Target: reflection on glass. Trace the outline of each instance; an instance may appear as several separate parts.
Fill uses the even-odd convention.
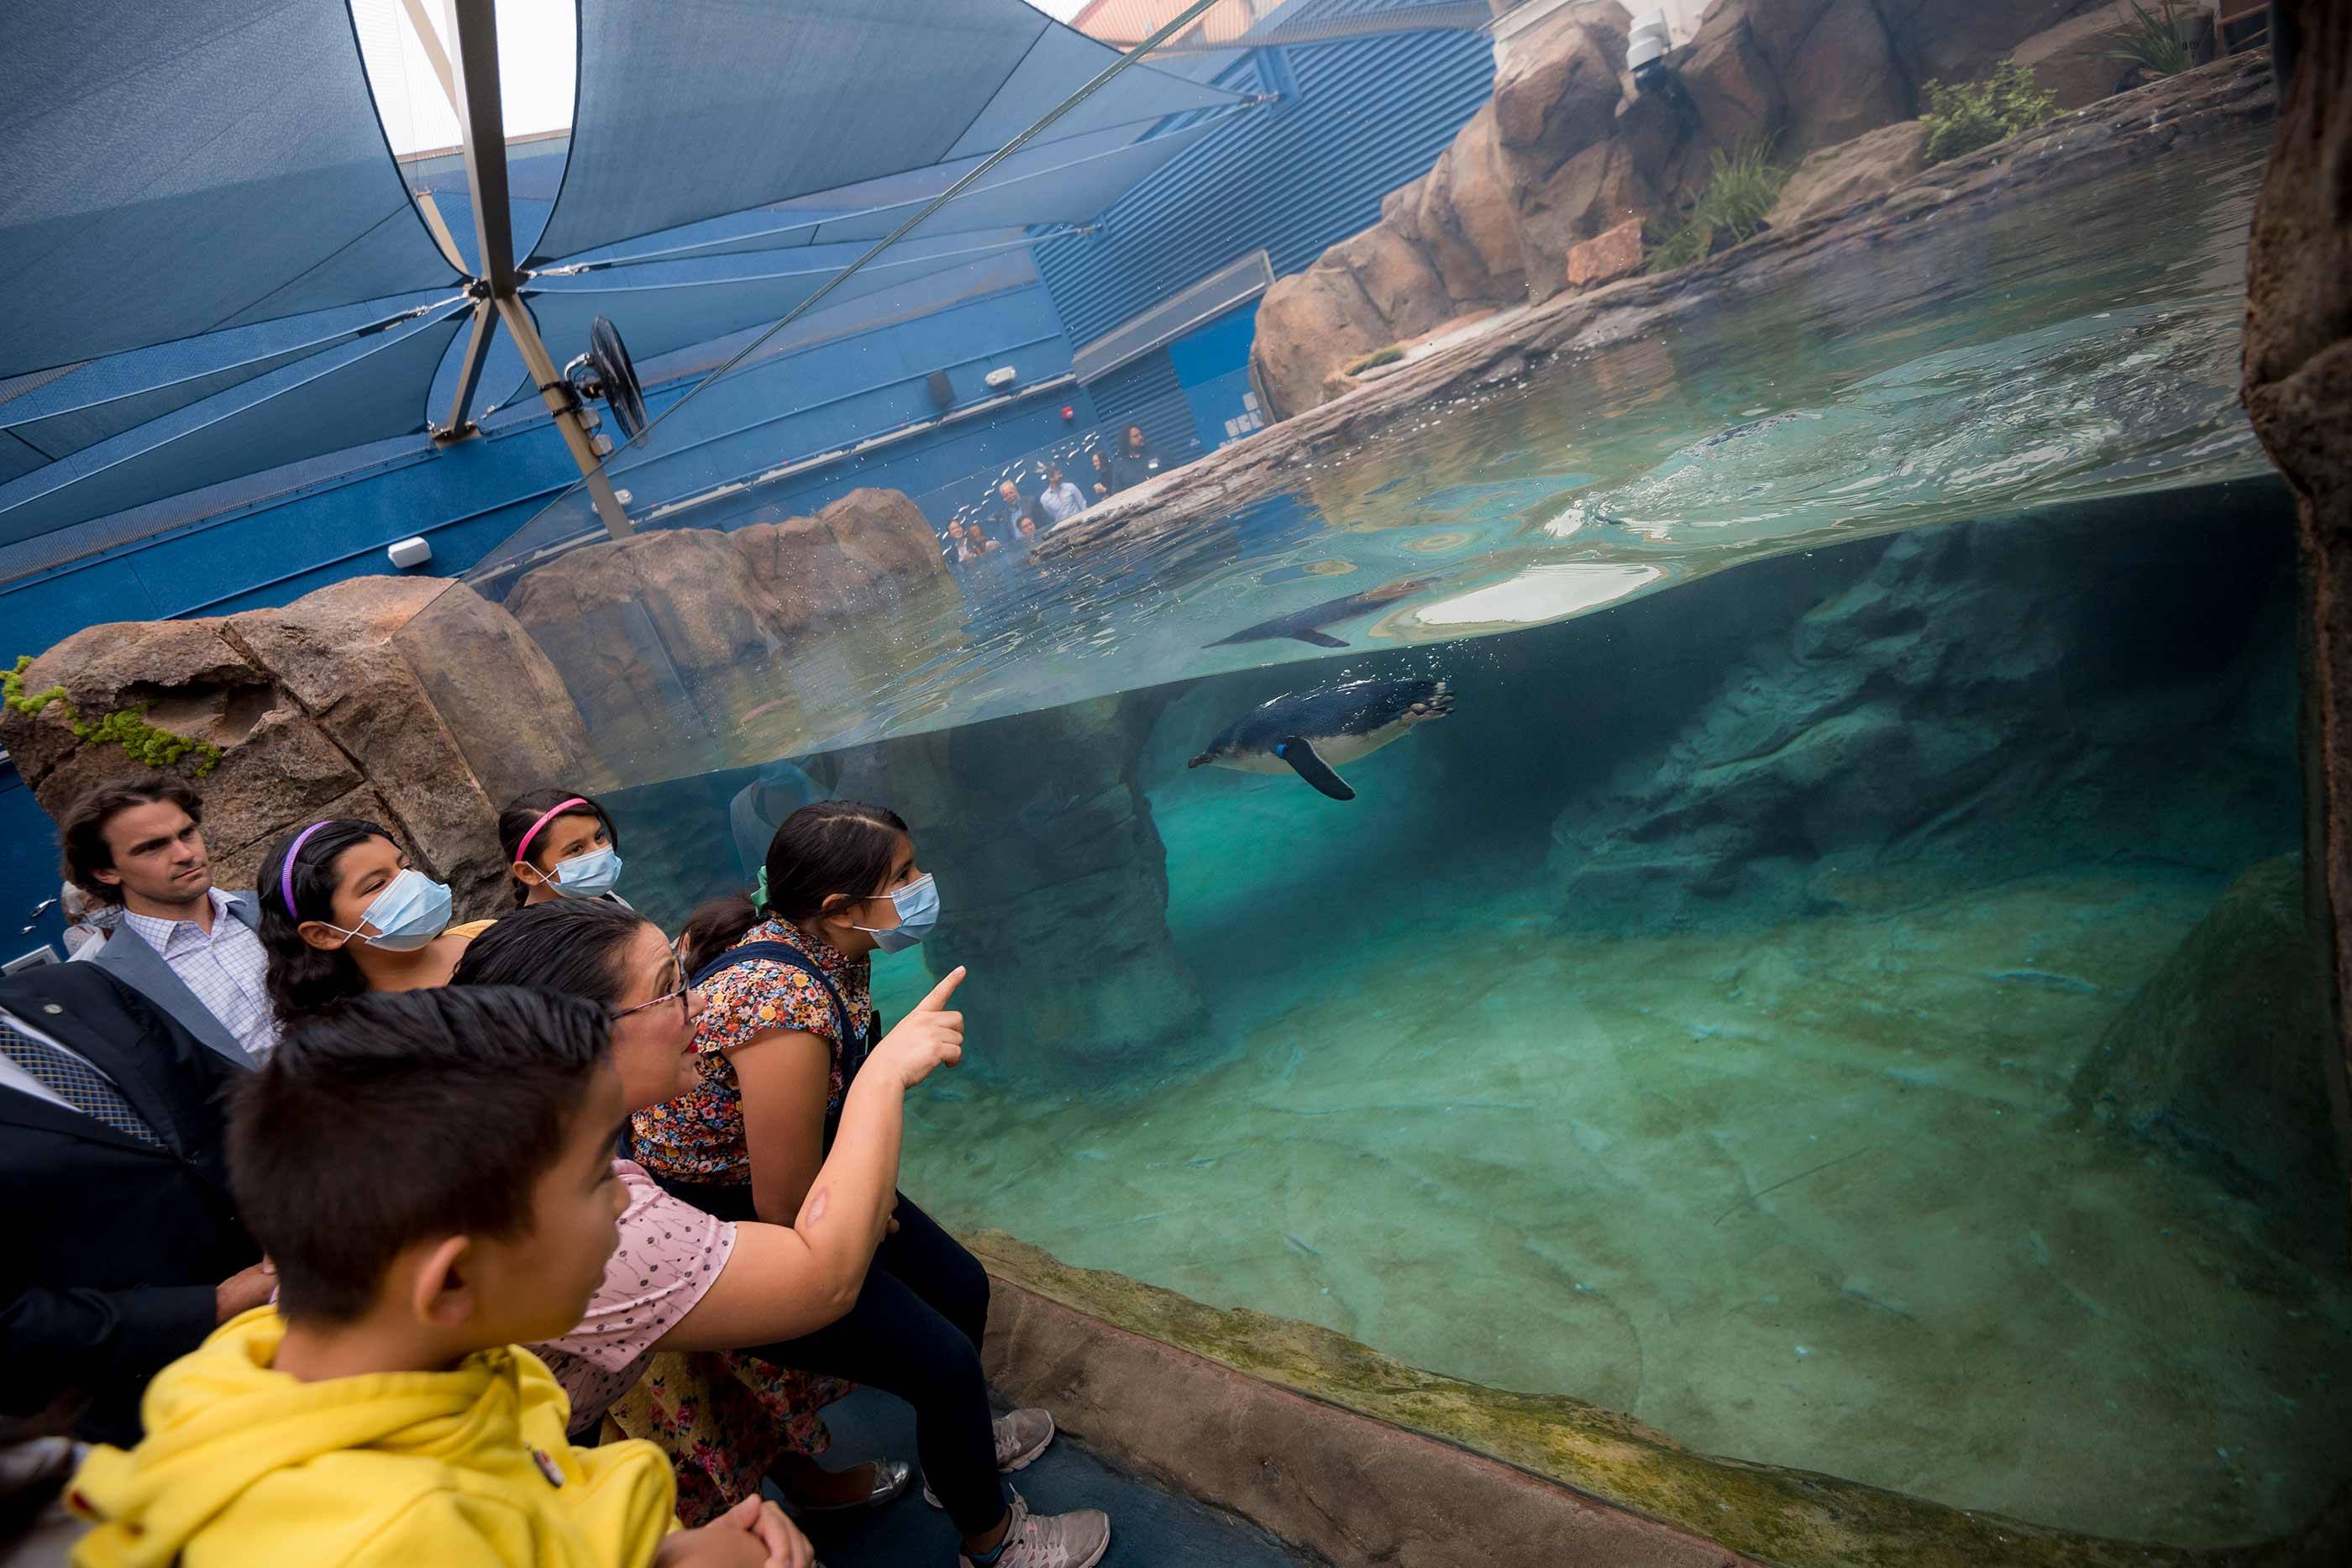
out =
[[[1625,1411],[1703,1450],[1802,1467],[2080,1530],[2192,1545],[2254,1540],[2296,1528],[2345,1475],[2352,1320],[2300,906],[2289,509],[2234,405],[2242,229],[2263,145],[2255,131],[1998,218],[1992,231],[1780,281],[1641,337],[1595,342],[1285,465],[1161,451],[1160,470],[1116,486],[1118,428],[1015,453],[979,450],[962,477],[913,497],[709,461],[686,414],[616,465],[616,480],[668,509],[633,540],[604,541],[588,514],[544,518],[471,576],[545,651],[631,836],[632,900],[674,927],[701,896],[743,885],[766,829],[823,794],[879,800],[909,820],[949,910],[931,943],[877,973],[886,1014],[963,962],[973,1064],[919,1093],[908,1183],[934,1212],[1197,1296],[1327,1323],[1411,1362],[1509,1388],[1569,1392]],[[1364,695],[1444,684],[1444,723],[1410,722]],[[450,659],[425,616],[408,639],[420,664]]]

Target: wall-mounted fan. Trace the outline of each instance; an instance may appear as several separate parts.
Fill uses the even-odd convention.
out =
[[[588,351],[567,363],[563,375],[580,399],[601,398],[606,402],[625,440],[634,440],[649,423],[642,390],[631,359],[616,329],[609,319],[600,315],[591,319]]]

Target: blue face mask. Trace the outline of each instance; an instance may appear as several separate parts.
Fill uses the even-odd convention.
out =
[[[880,950],[890,955],[916,947],[938,923],[940,903],[934,877],[927,873],[889,894],[898,915],[898,925],[890,928],[855,927],[872,936]]]
[[[362,916],[362,930],[349,931],[329,925],[345,936],[357,938],[386,951],[405,952],[421,949],[447,926],[452,903],[450,889],[412,868],[401,871],[373,900]]]
[[[625,863],[610,845],[597,847],[559,863],[548,883],[560,895],[574,897],[596,897],[613,890]]]

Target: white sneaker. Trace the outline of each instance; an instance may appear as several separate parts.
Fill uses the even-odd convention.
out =
[[[1051,1413],[1038,1408],[1023,1408],[998,1418],[992,1424],[995,1456],[1000,1473],[1015,1473],[1028,1467],[1047,1448],[1057,1433]],[[926,1479],[923,1497],[933,1509],[942,1506]]]
[[[1012,1493],[1011,1518],[1003,1546],[987,1568],[1095,1568],[1107,1552],[1111,1538],[1108,1517],[1100,1511],[1084,1510],[1045,1517],[1034,1516],[1018,1491]],[[981,1568],[968,1552],[959,1555],[960,1568]]]

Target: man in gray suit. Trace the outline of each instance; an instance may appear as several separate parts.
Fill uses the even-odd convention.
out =
[[[158,773],[100,785],[79,800],[64,817],[64,876],[96,900],[121,907],[120,924],[91,960],[163,1008],[210,1049],[243,1067],[257,1066],[276,1043],[278,1027],[267,991],[268,955],[257,933],[259,912],[255,895],[215,889],[201,828],[203,800],[185,780]]]

